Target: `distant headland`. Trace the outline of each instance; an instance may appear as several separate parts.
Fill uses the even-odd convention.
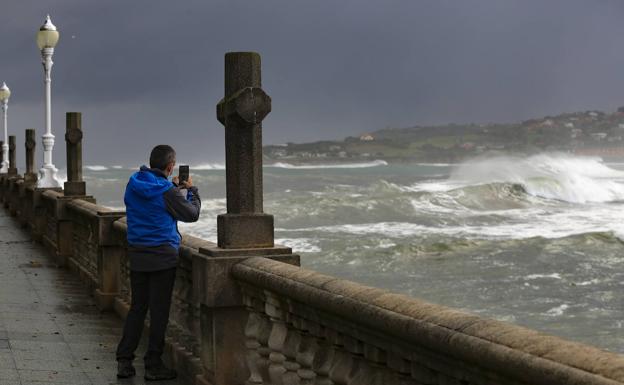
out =
[[[484,154],[518,153],[529,154],[546,151],[556,151],[584,155],[599,156],[606,160],[624,159],[624,106],[612,113],[592,110],[583,112],[568,113],[523,121],[519,123],[501,124],[453,124],[429,126],[417,126],[405,128],[386,128],[376,131],[348,137],[341,141],[320,141],[308,143],[292,143],[264,146],[265,161],[287,161],[291,163],[314,163],[368,161],[379,159],[394,163],[413,162],[453,163]]]

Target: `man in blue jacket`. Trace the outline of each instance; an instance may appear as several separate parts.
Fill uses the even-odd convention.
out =
[[[136,371],[132,364],[134,353],[140,340],[147,310],[150,309],[150,331],[148,348],[144,356],[146,380],[163,380],[176,378],[177,373],[164,365],[161,359],[164,348],[165,333],[168,322],[173,288],[175,279],[179,245],[181,238],[177,228],[177,221],[194,222],[198,220],[201,204],[197,189],[192,183],[192,178],[178,185],[177,177],[171,178],[176,162],[176,154],[172,147],[165,145],[157,145],[150,154],[150,168],[144,166],[130,177],[125,193],[124,200],[126,206],[127,224],[128,257],[130,262],[131,298],[131,306],[125,322],[123,336],[117,348],[118,378],[127,378],[135,375]],[[186,189],[186,196],[181,189]]]

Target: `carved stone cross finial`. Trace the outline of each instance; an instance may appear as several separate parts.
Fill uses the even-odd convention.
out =
[[[261,60],[259,54],[252,52],[233,52],[225,54],[225,97],[217,104],[217,118],[225,127],[226,155],[226,176],[227,214],[218,215],[218,246],[222,248],[261,248],[274,246],[273,216],[263,213],[262,158],[262,121],[271,110],[271,98],[261,89]]]

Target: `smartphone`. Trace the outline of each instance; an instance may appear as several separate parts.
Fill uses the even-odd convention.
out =
[[[189,175],[189,166],[187,165],[180,165],[179,168],[179,182],[182,183],[188,181]]]

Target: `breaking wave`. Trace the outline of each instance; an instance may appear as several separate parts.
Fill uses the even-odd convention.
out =
[[[91,171],[105,171],[109,169],[108,167],[101,165],[88,165],[83,167]]]
[[[225,170],[225,165],[220,163],[206,163],[197,165],[191,167],[191,170]]]
[[[357,163],[348,163],[326,164],[297,164],[297,165],[283,162],[279,162],[272,164],[264,166],[266,167],[280,168],[291,169],[341,169],[362,168],[366,168],[382,166],[386,166],[389,164],[383,160],[376,160],[371,162]]]
[[[562,154],[541,154],[528,157],[500,157],[478,160],[464,163],[456,167],[451,176],[450,180],[468,185],[480,185],[494,183],[508,183],[521,186],[530,195],[537,197],[573,203],[603,203],[620,201],[624,200],[624,172],[613,169],[604,164],[599,158],[579,157]]]

